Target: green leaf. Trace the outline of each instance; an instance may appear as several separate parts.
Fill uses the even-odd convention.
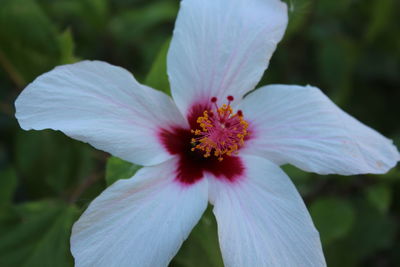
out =
[[[114,53],[122,64],[134,70],[135,76],[141,80],[148,72],[138,72],[139,65],[145,70],[149,69],[156,55],[155,51],[158,51],[166,39],[170,37],[178,9],[179,5],[179,1],[147,1],[145,5],[137,6],[130,8],[124,8],[122,12],[115,14],[108,25],[108,30],[111,36],[118,44],[118,51]]]
[[[396,227],[396,222],[389,216],[381,214],[364,201],[360,200],[361,202],[357,208],[357,219],[354,225],[354,229],[351,233],[352,241],[351,245],[354,246],[354,253],[358,253],[361,258],[371,254],[375,251],[387,248],[390,248],[395,240]]]
[[[72,30],[68,29],[59,35],[59,40],[61,56],[60,57],[60,64],[68,64],[73,63],[77,61],[77,58],[74,57],[74,42],[71,31]]]
[[[180,266],[185,267],[224,267],[218,241],[217,230],[217,224],[215,219],[209,206],[201,219],[191,233],[189,237],[183,244],[177,255],[175,257],[172,262],[171,267],[176,267]]]
[[[351,205],[348,201],[342,199],[332,198],[321,198],[312,203],[310,208],[310,212],[317,229],[319,230],[323,244],[326,245],[337,239],[338,239],[344,236],[351,230],[354,220],[355,215],[353,209]]]
[[[285,38],[287,38],[301,29],[307,21],[307,20],[312,13],[311,14],[312,8],[312,1],[310,0],[287,0],[288,7],[289,13],[289,23],[285,34]]]
[[[14,169],[10,168],[0,171],[0,209],[6,205],[10,204],[15,190],[17,185],[17,178]]]
[[[296,186],[298,190],[303,196],[310,193],[313,189],[314,183],[311,183],[312,174],[301,170],[294,166],[289,164],[288,164],[281,166],[282,168],[285,172],[292,180]]]
[[[375,0],[372,4],[372,10],[373,10],[371,19],[368,20],[369,24],[367,28],[366,37],[367,41],[371,41],[375,39],[381,32],[387,31],[388,26],[389,26],[395,10],[396,10],[395,1],[391,0]]]
[[[46,201],[23,204],[15,208],[13,213],[7,221],[3,219],[0,223],[0,266],[36,266],[47,267],[57,266],[61,267],[66,266],[72,266],[73,261],[69,249],[69,241],[72,224],[76,220],[79,213],[76,208],[62,203]]]
[[[330,0],[320,0],[316,2],[315,1],[316,7],[316,9],[318,13],[325,16],[326,17],[334,17],[340,15],[345,15],[345,12],[348,11],[352,2],[351,0],[332,1]]]
[[[54,22],[64,25],[66,24],[75,28],[74,26],[78,26],[80,31],[84,31],[86,34],[100,30],[104,30],[104,25],[108,15],[109,10],[108,5],[109,0],[56,0],[58,1],[50,0],[40,0],[41,5],[52,18]]]
[[[153,88],[164,92],[169,95],[171,95],[169,82],[167,72],[167,65],[166,63],[167,59],[167,55],[170,43],[170,39],[168,39],[164,44],[158,54],[156,59],[153,64],[150,71],[147,76],[145,82],[145,84]]]
[[[60,55],[56,29],[35,1],[29,0],[4,0],[1,2],[0,15],[0,64],[6,70],[10,77],[20,86],[33,79],[38,75],[48,70],[59,62]]]
[[[392,192],[390,188],[386,185],[385,184],[381,184],[379,185],[375,185],[371,187],[367,188],[366,193],[367,198],[370,203],[382,213],[386,213],[388,211],[392,198]]]
[[[115,182],[120,179],[127,179],[132,177],[142,166],[127,162],[117,157],[110,157],[107,162],[106,169],[106,180],[107,186],[109,186]]]
[[[323,247],[324,249],[327,260],[328,266],[338,266],[345,267],[364,266],[365,259],[373,255],[378,251],[381,251],[392,247],[396,239],[396,231],[397,227],[396,222],[393,218],[381,213],[375,208],[370,205],[363,197],[353,202],[356,217],[351,231],[343,238]]]
[[[108,10],[108,1],[106,0],[77,0],[75,1],[81,5],[81,13],[82,11],[81,17],[89,20],[89,22],[95,27],[103,26],[107,16]]]
[[[78,184],[91,173],[94,162],[92,154],[94,150],[86,144],[70,139],[62,133],[48,130],[44,131],[21,131],[17,131],[16,138],[15,157],[16,167],[23,183],[25,183],[28,196],[34,198],[53,196],[64,197],[65,193]]]
[[[354,44],[350,39],[342,38],[333,38],[326,36],[321,39],[318,49],[319,70],[322,81],[326,83],[328,87],[334,90],[331,95],[337,105],[343,106],[349,103],[352,90],[352,86],[351,82],[357,60],[359,56],[359,52]]]
[[[115,16],[113,18],[110,22],[110,32],[119,40],[128,42],[140,35],[148,35],[149,32],[158,25],[174,20],[178,11],[178,6],[176,2],[162,1],[154,1],[143,7],[127,9]]]

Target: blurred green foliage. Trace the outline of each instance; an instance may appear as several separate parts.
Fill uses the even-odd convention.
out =
[[[121,179],[127,179],[133,176],[141,167],[141,166],[131,163],[125,161],[119,158],[115,157],[110,157],[107,162],[106,169],[105,177],[107,186],[108,186]]]
[[[132,176],[140,167],[112,157],[107,161],[108,155],[53,131],[25,132],[20,129],[15,119],[13,102],[20,91],[37,76],[61,64],[71,63],[83,59],[100,59],[130,69],[139,81],[169,93],[165,59],[179,5],[176,0],[0,0],[0,248],[0,266],[73,266],[73,260],[69,250],[69,237],[72,224],[91,201],[107,186],[118,180]],[[400,14],[400,2],[393,0],[288,0],[290,23],[285,37],[279,46],[261,83],[311,84],[320,87],[342,108],[367,124],[400,143],[400,29],[397,21]],[[303,172],[291,166],[284,166],[304,198],[321,236],[328,264],[333,267],[370,266],[400,266],[400,193],[400,167],[395,168],[386,175],[369,175],[346,177],[330,175],[322,176]],[[216,233],[216,223],[209,208],[170,266],[223,266]]]

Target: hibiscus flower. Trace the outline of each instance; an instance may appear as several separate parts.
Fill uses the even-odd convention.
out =
[[[22,128],[39,130],[48,128],[61,131],[73,138],[83,141],[123,159],[144,166],[130,179],[117,181],[94,200],[73,227],[71,241],[71,250],[77,266],[167,266],[200,218],[210,201],[217,220],[219,240],[225,266],[326,266],[319,235],[299,194],[288,177],[278,166],[289,163],[304,170],[321,174],[340,174],[385,173],[396,164],[400,157],[392,142],[339,109],[317,87],[305,86],[273,85],[262,87],[244,97],[259,81],[277,44],[281,40],[287,25],[287,6],[278,0],[182,0],[168,56],[167,64],[173,99],[160,92],[138,83],[128,71],[101,61],[86,61],[58,67],[39,77],[24,90],[16,101],[16,116]]]

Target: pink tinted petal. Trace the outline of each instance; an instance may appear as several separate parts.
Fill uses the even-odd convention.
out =
[[[157,132],[160,127],[167,128],[172,125],[188,126],[185,120],[169,97],[160,92],[139,84],[129,72],[122,68],[98,61],[84,61],[75,64],[60,66],[47,73],[43,74],[25,88],[16,101],[16,116],[22,128],[26,130],[32,129],[39,130],[48,128],[61,131],[73,138],[89,143],[97,148],[108,152],[126,160],[143,165],[155,164],[166,160],[171,157],[162,147],[157,136]]]
[[[73,227],[71,241],[71,250],[74,257],[76,266],[95,266],[102,267],[139,266],[144,267],[167,266],[181,245],[200,218],[207,206],[207,180],[205,179],[191,186],[183,186],[174,180],[174,170],[176,163],[174,159],[156,166],[143,168],[131,179],[118,181],[106,190],[94,200]]]
[[[287,6],[279,0],[214,0],[210,1],[196,0],[182,0],[181,7],[176,23],[173,37],[168,55],[168,71],[173,97],[181,111],[186,114],[194,102],[208,101],[212,96],[225,99],[229,94],[239,99],[248,91],[253,89],[260,79],[268,65],[271,56],[284,33],[287,23]]]
[[[323,94],[318,88],[307,86],[272,85],[261,88],[252,93],[243,100],[240,107],[244,112],[245,116],[254,127],[254,138],[247,143],[247,148],[244,153],[262,156],[280,164],[290,163],[304,170],[324,174],[336,173],[346,175],[369,173],[384,173],[396,165],[400,158],[399,153],[391,141],[372,129],[358,121],[340,109]]]
[[[214,206],[214,213],[217,219],[219,240],[225,266],[230,267],[255,266],[259,267],[270,266],[281,266],[294,267],[298,266],[317,267],[326,266],[318,233],[313,224],[310,216],[299,194],[287,175],[276,165],[265,159],[253,156],[242,156],[247,173],[237,183],[227,183],[210,177],[210,200]]]

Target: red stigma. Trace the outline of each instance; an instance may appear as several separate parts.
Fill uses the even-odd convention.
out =
[[[237,115],[242,117],[243,115],[243,114],[242,110],[238,110],[237,113]]]
[[[212,103],[216,103],[217,102],[217,98],[216,97],[212,97],[211,100]]]
[[[227,97],[228,102],[229,101],[233,101],[234,99],[234,97],[230,95],[228,96]]]

